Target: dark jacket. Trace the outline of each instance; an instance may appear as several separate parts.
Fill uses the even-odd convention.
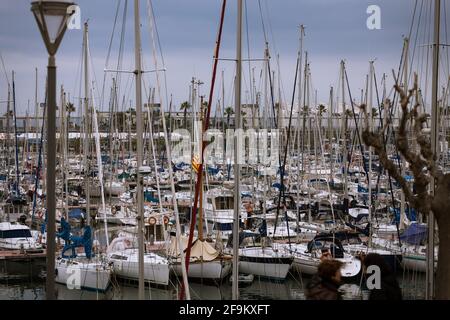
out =
[[[389,276],[382,277],[380,289],[374,289],[370,290],[369,300],[402,300],[402,293],[398,283],[394,276],[389,275]]]
[[[339,285],[330,280],[323,279],[316,275],[311,279],[306,288],[306,300],[342,300],[341,293],[338,291]]]

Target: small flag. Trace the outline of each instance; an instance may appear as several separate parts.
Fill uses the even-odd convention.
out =
[[[200,161],[198,156],[196,155],[195,154],[192,160],[192,167],[197,174],[200,168]]]

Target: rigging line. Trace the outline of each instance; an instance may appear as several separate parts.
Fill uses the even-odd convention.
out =
[[[2,67],[5,77],[6,80],[8,85],[10,85],[10,84],[7,72],[5,66],[3,57],[1,51],[0,54],[0,58],[2,65]]]
[[[276,43],[275,38],[273,32],[273,30],[270,18],[270,12],[268,6],[268,2],[266,1],[264,1],[267,14],[268,25],[271,36],[273,43],[274,52],[278,52]]]
[[[389,108],[389,110],[388,117],[391,124],[387,129],[386,132],[386,137],[385,141],[387,142],[389,140],[389,136],[391,133],[393,138],[395,141],[395,130],[390,131],[394,122],[393,121],[393,115],[395,112],[395,106],[398,95],[397,91],[395,89],[393,98],[392,103],[393,108]],[[404,71],[403,64],[405,63],[404,59],[405,55],[405,50],[403,50],[400,59],[399,67],[397,73],[397,78],[393,80],[395,81],[402,76]],[[401,170],[402,166],[402,164],[398,159],[397,163],[398,169]],[[400,160],[397,148],[394,143],[397,157]]]
[[[374,76],[374,81],[376,93],[378,107],[380,119],[380,124],[382,129],[383,127],[383,122],[381,114],[381,106],[379,98],[379,94],[378,90],[376,74],[374,70],[373,74]],[[388,170],[387,174],[388,174],[389,187],[391,192],[391,196],[392,204],[394,211],[394,218],[395,216],[395,209],[396,209],[394,196],[394,192],[392,184],[392,179],[390,174]],[[381,166],[379,163],[379,172],[377,180],[376,189],[377,187],[377,192],[378,194],[380,180],[381,176]],[[399,228],[399,224],[397,220],[395,218],[398,239],[399,243],[400,248],[401,246],[400,233]],[[384,140],[383,146],[385,150],[386,154],[387,152],[387,147],[386,149],[387,142],[384,135],[383,136],[383,142]],[[399,156],[397,147],[395,145],[395,150],[397,157]],[[402,214],[404,213],[400,213],[400,215]]]
[[[152,0],[148,0],[148,6],[150,7],[152,16],[152,25],[154,28],[158,45],[159,51],[160,51],[162,67],[163,71],[163,78],[164,82],[165,96],[166,100],[165,103],[167,104],[169,100],[168,97],[168,91],[167,78],[166,67],[163,52],[159,34],[157,23],[155,16],[153,7]],[[170,109],[169,111],[169,118],[170,116]],[[170,141],[170,137],[168,137],[169,139],[169,143]]]
[[[73,92],[76,92],[77,86],[77,82],[80,90],[78,96],[81,97],[81,77],[79,82],[79,84],[78,81],[79,78],[82,73],[83,59],[83,48],[80,52],[80,57],[78,60],[78,65],[76,69],[75,80],[74,78],[73,88]]]
[[[165,66],[164,55],[163,55],[161,43],[158,28],[156,22],[156,20],[153,7],[152,0],[148,0],[148,4],[151,10],[151,14],[153,21],[153,25],[155,32],[159,50],[160,52],[161,58],[161,62],[164,70],[165,68]]]
[[[92,99],[94,99],[94,95],[96,91],[97,94],[97,99],[100,99],[99,92],[97,88],[98,81],[97,80],[96,73],[94,67],[93,60],[90,48],[90,42],[88,37],[87,42],[87,46],[88,56],[89,58],[88,63],[89,63],[91,68],[90,69],[93,76],[92,85]]]
[[[275,109],[274,94],[274,86],[272,82],[272,74],[270,66],[270,57],[269,60],[267,64],[268,70],[268,74],[270,91],[271,101],[273,116],[273,122],[275,130],[277,128],[278,128],[277,118],[276,116],[277,114]],[[279,162],[281,166],[281,157]]]
[[[424,99],[426,102],[427,98],[429,85],[428,84],[428,78],[429,70],[428,72],[429,66],[429,60],[430,50],[429,46],[426,46],[427,54],[426,53],[426,58],[425,83],[425,90]],[[428,33],[428,37],[425,40],[428,44],[431,40],[431,21],[432,21],[431,17],[432,13],[432,9],[433,1],[430,1],[429,4],[430,4],[429,9],[430,7],[429,14],[429,22],[427,26]],[[425,109],[425,104],[424,107]]]
[[[445,34],[446,44],[449,44],[448,28],[447,21],[447,13],[448,13],[446,9],[446,2],[445,0],[443,1],[444,17],[444,26]],[[447,59],[446,58],[447,64],[447,76],[450,77],[450,62],[449,51],[449,47],[446,47]]]
[[[419,74],[419,78],[422,82],[423,76],[424,62],[425,50],[429,50],[428,49],[427,47],[421,47],[419,50],[419,57],[417,62],[418,68],[417,66],[418,70],[420,67],[420,71],[418,71]],[[425,33],[427,14],[428,12],[427,7],[428,9],[427,5],[424,10],[425,12],[424,16],[423,21],[424,26],[420,33],[421,38],[422,42],[425,42],[425,38],[424,33]],[[419,27],[418,25],[417,32],[419,35]]]
[[[412,30],[414,23],[416,12],[418,0],[415,0],[415,4],[414,7],[412,20],[409,31],[408,40],[411,36],[412,32]]]
[[[121,70],[122,68],[123,58],[124,48],[125,38],[126,28],[127,16],[128,4],[128,0],[125,0],[122,17],[122,23],[120,39],[119,46],[119,51],[117,59],[117,70]],[[121,89],[122,75],[123,74],[118,71],[117,71],[115,76],[117,88],[117,94],[119,97],[122,96]]]
[[[245,23],[246,25],[246,32],[247,48],[248,64],[250,91],[250,104],[254,103],[253,95],[252,76],[251,68],[250,53],[250,45],[249,32],[248,19],[248,15],[247,0],[244,0]],[[253,111],[253,106],[251,108]]]
[[[197,223],[197,216],[198,202],[201,201],[200,196],[200,190],[202,187],[204,156],[204,151],[206,147],[206,142],[202,138],[201,147],[202,148],[201,155],[201,160],[199,166],[195,188],[194,199],[190,229],[185,259],[186,267],[186,273],[189,269],[190,256],[195,227]],[[217,36],[214,57],[210,91],[209,95],[206,115],[202,126],[205,133],[208,129],[209,125],[211,108],[214,92],[216,77],[217,68],[221,42],[226,6],[226,0],[223,0],[220,16],[220,21]],[[184,299],[184,292],[186,289],[183,282],[180,294],[180,299]]]
[[[258,3],[260,15],[262,26],[264,38],[264,42],[267,43],[268,43],[268,41],[266,31],[263,15],[262,10],[261,4],[261,0],[258,0]]]
[[[41,134],[39,142],[39,149],[38,162],[36,170],[36,175],[34,183],[33,205],[33,210],[31,216],[31,224],[33,224],[34,220],[34,215],[36,211],[37,197],[37,191],[39,184],[41,170],[42,164],[42,150],[44,137],[44,133],[45,121],[42,121],[41,132]],[[45,92],[44,109],[42,112],[42,118],[45,119],[45,111],[47,108],[47,81],[45,81]]]
[[[293,110],[294,106],[296,89],[297,85],[298,72],[299,68],[300,58],[301,57],[297,56],[296,68],[294,80],[294,84],[292,96],[290,113],[288,127],[286,144],[284,152],[283,166],[280,169],[280,188],[278,200],[277,210],[275,222],[274,227],[274,231],[273,236],[275,236],[281,201],[282,196],[283,198],[283,206],[287,227],[288,238],[289,246],[290,251],[291,249],[291,245],[289,227],[289,220],[287,214],[286,206],[284,197],[285,197],[284,174],[286,163],[290,137],[291,133],[291,129]]]
[[[114,37],[116,25],[120,6],[121,0],[118,0],[117,3],[116,13],[115,14],[113,26],[108,47],[107,55],[105,63],[105,69],[107,69],[109,64],[110,55],[111,55],[112,44]],[[104,96],[106,77],[106,72],[104,72],[103,79],[102,89],[101,98],[101,108],[103,108],[104,102]]]
[[[423,0],[422,0],[420,9],[419,14],[417,26],[414,43],[413,47],[413,51],[412,56],[410,61],[410,65],[413,66],[414,62],[415,55],[417,47],[417,43],[419,34],[420,22],[421,22],[422,14]],[[411,80],[412,74],[411,72],[408,79],[408,83]],[[419,56],[418,60],[420,60],[420,54],[421,50],[419,47]]]
[[[356,133],[355,133],[358,139],[359,145],[361,152],[363,152],[363,148],[361,140],[360,133],[359,129],[358,122],[356,119],[356,115],[354,107],[354,102],[352,98],[351,92],[349,84],[348,76],[346,70],[347,69],[344,69],[344,73],[347,85],[348,92],[349,96],[349,101],[350,99],[352,109],[353,117],[355,124],[355,129]],[[367,169],[365,165],[363,167],[368,183],[370,183],[369,181],[369,177]]]

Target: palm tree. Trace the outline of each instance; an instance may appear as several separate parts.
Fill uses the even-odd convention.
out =
[[[372,116],[373,119],[377,117],[378,116],[378,112],[377,108],[373,107],[372,110],[372,114],[371,112]]]
[[[185,127],[187,127],[187,112],[189,108],[190,110],[191,106],[188,101],[186,101],[181,104],[180,109],[184,111],[183,124],[184,122]]]
[[[224,112],[227,117],[227,128],[229,128],[230,118],[231,115],[234,114],[234,111],[232,107],[227,107]]]
[[[242,119],[243,121],[242,122],[244,130],[247,126],[248,121],[247,120],[247,114],[246,112],[242,112]]]
[[[67,118],[68,128],[70,128],[71,122],[70,123],[71,117],[71,113],[75,112],[76,110],[73,103],[68,102],[66,105],[66,111],[68,115]]]
[[[322,104],[320,104],[318,108],[319,122],[319,130],[322,131],[322,125],[323,113],[327,112],[326,111],[326,107]]]

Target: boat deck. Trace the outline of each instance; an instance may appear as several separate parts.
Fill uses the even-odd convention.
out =
[[[12,250],[8,250],[0,249],[0,260],[15,261],[28,261],[36,259],[45,259],[46,257],[46,251],[45,249],[30,251]]]

